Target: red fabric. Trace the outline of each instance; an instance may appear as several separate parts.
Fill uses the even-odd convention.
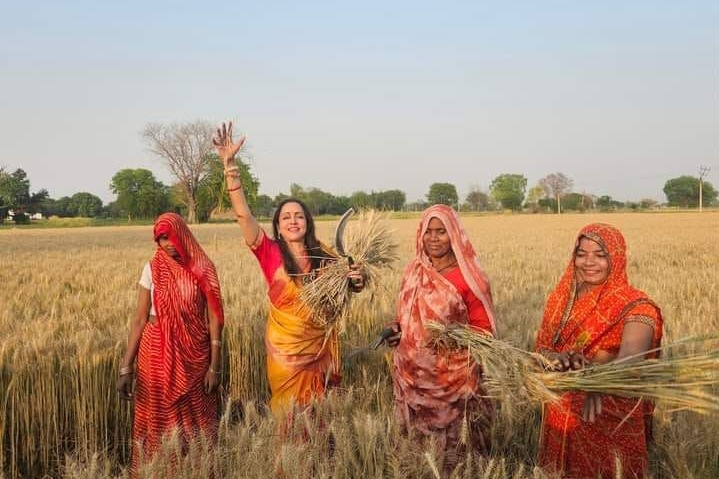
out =
[[[285,270],[280,247],[276,241],[270,238],[261,229],[259,241],[252,248],[268,284],[268,298],[270,302],[265,338],[268,381],[272,394],[269,406],[277,418],[292,418],[292,407],[304,408],[314,399],[325,395],[327,388],[337,385],[341,378],[339,355],[339,342],[336,330],[318,326],[312,320],[310,311],[300,298],[301,285],[297,281],[293,281]],[[322,244],[323,252],[332,254],[329,248]]]
[[[437,438],[448,449],[456,447],[464,415],[476,413],[475,419],[487,416],[488,406],[481,398],[482,393],[479,366],[472,360],[467,350],[439,350],[432,346],[425,324],[429,321],[444,323],[469,323],[468,307],[461,292],[452,281],[435,271],[423,247],[422,237],[431,218],[441,219],[449,235],[452,249],[458,262],[458,271],[468,292],[478,299],[484,311],[484,329],[495,335],[494,316],[488,280],[480,266],[475,252],[455,212],[447,206],[435,205],[424,211],[417,233],[416,259],[407,266],[402,282],[398,302],[397,321],[402,329],[402,337],[393,354],[393,370],[395,405],[399,422],[407,429],[414,429]]]
[[[660,345],[663,324],[660,310],[646,295],[629,284],[626,272],[627,258],[624,238],[617,229],[609,225],[597,223],[586,226],[581,230],[576,241],[575,250],[581,238],[586,237],[598,243],[609,257],[610,269],[607,281],[576,300],[577,285],[573,256],[559,283],[548,298],[536,345],[537,350],[560,352],[574,351],[581,352],[591,361],[600,350],[616,355],[620,347],[624,321],[627,317],[639,315],[654,323],[654,348]],[[581,420],[585,394],[579,391],[563,394],[560,403],[547,405],[545,409],[539,460],[542,466],[574,479],[615,477],[615,456],[622,460],[623,478],[642,477],[646,470],[648,458],[647,447],[653,404],[632,399],[603,395],[602,400],[602,413],[594,423],[586,423]]]
[[[153,458],[163,438],[177,428],[185,445],[189,439],[202,434],[214,443],[217,437],[217,397],[204,392],[204,377],[210,363],[210,339],[206,311],[209,303],[219,321],[223,321],[222,299],[214,266],[197,242],[181,217],[172,213],[162,214],[156,221],[154,233],[156,239],[163,233],[182,257],[178,262],[159,246],[151,262],[157,323],[145,325],[138,354],[133,433],[133,453],[132,470],[135,475],[140,462]]]
[[[492,331],[492,325],[488,314],[482,302],[472,291],[462,275],[461,271],[458,266],[442,273],[445,279],[449,281],[455,288],[461,296],[467,308],[469,325],[477,329],[481,329],[487,332]]]

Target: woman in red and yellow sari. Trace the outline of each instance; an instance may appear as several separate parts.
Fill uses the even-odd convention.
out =
[[[303,283],[312,279],[326,261],[337,259],[334,254],[317,240],[312,216],[304,203],[295,199],[287,199],[276,208],[272,224],[274,238],[269,238],[260,227],[250,210],[243,192],[238,168],[235,164],[235,156],[244,143],[244,137],[235,143],[232,139],[232,122],[218,129],[214,142],[219,155],[223,160],[230,198],[245,240],[257,258],[268,285],[269,310],[265,338],[268,377],[272,394],[270,405],[272,412],[279,418],[285,417],[297,406],[305,406],[314,398],[323,396],[328,387],[338,383],[340,376],[339,346],[336,331],[313,323],[310,310],[301,302],[299,294]],[[364,278],[358,266],[354,265],[348,272],[348,287],[357,292],[364,288]]]
[[[219,382],[221,354],[221,336],[224,319],[222,297],[215,267],[202,249],[181,217],[173,213],[166,213],[157,218],[154,228],[154,238],[158,246],[152,260],[145,265],[140,281],[137,312],[131,324],[127,350],[122,361],[118,383],[118,391],[124,400],[134,399],[133,442],[131,473],[135,477],[142,463],[150,462],[165,438],[174,433],[179,433],[183,450],[191,440],[202,438],[212,444],[217,442],[218,418],[216,390]],[[133,392],[133,374],[136,378]],[[133,367],[137,357],[137,367]]]
[[[491,420],[492,410],[489,402],[483,396],[480,366],[473,361],[466,349],[440,350],[433,346],[425,325],[428,321],[468,324],[489,334],[496,335],[493,306],[488,279],[480,265],[476,254],[454,210],[446,205],[434,205],[424,211],[416,235],[416,258],[406,267],[400,288],[395,335],[387,342],[395,347],[393,357],[393,377],[396,415],[403,429],[436,439],[444,453],[444,470],[453,468],[459,459],[462,427],[465,418],[469,427],[470,443],[477,449],[488,453],[487,430]]]
[[[657,353],[649,351],[660,346],[663,322],[659,308],[642,292],[629,284],[626,272],[627,260],[625,240],[619,230],[607,224],[596,223],[584,227],[579,233],[572,258],[562,278],[548,299],[536,346],[536,350],[554,359],[558,370],[581,367],[585,362],[602,363],[647,352],[646,357],[655,357]],[[642,478],[646,472],[648,460],[647,444],[650,439],[653,404],[636,399],[569,391],[563,395],[560,402],[545,406],[539,457],[539,465],[573,479],[615,478],[616,460],[621,462],[622,478]]]

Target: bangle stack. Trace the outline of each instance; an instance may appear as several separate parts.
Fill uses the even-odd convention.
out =
[[[126,365],[128,366],[124,366],[120,367],[119,372],[119,376],[123,376],[135,373],[134,372],[134,366],[132,365]]]
[[[236,165],[231,165],[233,166],[229,166],[224,169],[224,174],[226,177],[230,177],[235,178],[239,177],[239,167]]]

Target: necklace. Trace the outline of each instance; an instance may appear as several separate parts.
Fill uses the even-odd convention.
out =
[[[458,264],[456,258],[455,260],[448,264],[436,270],[437,273],[440,273],[445,270]]]

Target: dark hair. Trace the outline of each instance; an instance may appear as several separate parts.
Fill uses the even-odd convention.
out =
[[[288,274],[291,278],[305,278],[309,280],[313,278],[316,270],[323,266],[327,259],[334,258],[330,254],[323,250],[319,241],[315,235],[315,225],[312,215],[307,206],[303,201],[295,198],[286,198],[277,205],[273,216],[272,225],[273,235],[279,246],[282,256],[285,269]],[[285,240],[281,235],[278,229],[280,213],[283,207],[289,203],[296,203],[302,208],[306,222],[306,231],[304,239],[304,244],[308,253],[311,265],[311,271],[308,276],[299,268]]]

